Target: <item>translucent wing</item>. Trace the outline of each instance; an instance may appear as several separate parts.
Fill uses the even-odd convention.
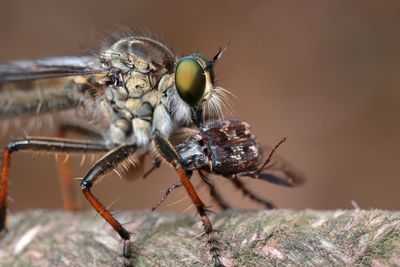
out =
[[[97,82],[100,86],[101,77],[105,77],[107,72],[94,56],[76,56],[74,57],[60,57],[40,59],[31,61],[16,61],[0,64],[0,116],[32,115],[36,115],[48,112],[65,110],[74,108],[81,105],[89,97],[93,95],[93,91],[99,91],[100,87],[94,88]],[[89,94],[87,94],[87,90],[95,89]],[[88,81],[89,77],[96,77],[89,82]]]
[[[275,183],[287,186],[298,186],[304,183],[305,177],[303,173],[292,165],[292,164],[285,159],[275,153],[274,153],[271,160],[263,170],[262,175],[266,177],[269,176],[270,181]],[[268,155],[272,151],[272,147],[267,146],[263,146],[264,155]]]
[[[71,56],[69,57],[55,57],[40,59],[29,61],[24,60],[8,62],[9,63],[0,64],[0,83],[19,82],[60,77],[71,76],[85,76],[85,75],[102,73],[107,71],[97,60],[95,57],[89,56]]]
[[[191,137],[199,134],[199,131],[196,129],[191,128],[187,127],[183,127],[176,130],[175,131],[169,138],[169,141],[174,145],[175,145],[181,142],[190,138]]]

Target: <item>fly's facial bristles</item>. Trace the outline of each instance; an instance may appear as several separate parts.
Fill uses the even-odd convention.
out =
[[[219,97],[221,100],[222,105],[226,111],[230,112],[231,114],[233,111],[233,103],[231,98],[234,97],[235,97],[230,91],[225,89],[221,87],[217,87],[216,93]]]
[[[167,109],[171,110],[171,112],[173,116],[177,121],[190,122],[190,109],[189,105],[182,100],[178,95],[176,87],[175,86],[171,88],[171,92],[167,97]]]
[[[210,96],[207,101],[203,101],[203,107],[205,110],[203,120],[205,119],[206,114],[210,114],[211,116],[215,115],[218,119],[222,119],[224,118],[223,114],[224,114],[223,110],[226,109],[229,111],[232,111],[232,103],[229,97],[232,94],[227,90],[222,88],[222,87],[216,86],[218,87],[214,87],[212,91],[210,92]]]

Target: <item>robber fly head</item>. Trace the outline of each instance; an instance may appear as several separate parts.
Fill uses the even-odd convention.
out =
[[[193,118],[193,110],[200,111],[203,115],[208,114],[220,116],[222,115],[221,109],[222,105],[222,101],[226,101],[226,91],[222,88],[215,85],[214,65],[221,57],[227,48],[221,50],[210,60],[204,56],[199,54],[194,54],[183,57],[177,63],[175,71],[175,88],[177,94],[182,101],[181,105],[178,105],[177,109],[181,108],[186,110],[176,111],[183,113],[190,109],[192,120]]]

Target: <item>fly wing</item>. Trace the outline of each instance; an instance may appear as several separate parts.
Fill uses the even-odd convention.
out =
[[[92,95],[96,86],[101,86],[100,83],[95,85],[93,80],[98,81],[105,77],[107,72],[98,62],[96,58],[91,56],[76,56],[74,57],[66,57],[48,58],[31,61],[16,61],[3,64],[0,64],[0,116],[36,115],[49,112],[65,110],[74,108],[80,105]],[[90,78],[91,82],[87,82]]]
[[[180,143],[185,140],[189,139],[189,138],[199,134],[199,131],[195,129],[186,127],[182,127],[175,130],[171,136],[170,135],[169,140],[174,146]]]
[[[97,74],[106,72],[106,69],[99,63],[95,57],[91,56],[71,56],[69,57],[54,57],[34,60],[30,61],[24,60],[8,62],[9,63],[0,64],[0,83],[20,82],[33,80],[55,78],[69,76],[85,76],[91,74]]]
[[[260,177],[273,183],[286,186],[298,186],[303,184],[305,180],[305,177],[303,173],[295,167],[288,161],[275,153],[274,153],[270,162],[266,165],[261,174]],[[272,151],[272,147],[267,146],[263,146],[264,155],[268,155]]]

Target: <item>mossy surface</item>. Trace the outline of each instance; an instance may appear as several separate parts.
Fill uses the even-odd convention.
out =
[[[210,216],[215,228],[222,231],[218,236],[225,266],[338,266],[369,265],[400,265],[400,213],[376,210],[362,211],[358,210],[344,211],[314,211],[310,210],[300,211],[281,210],[265,211],[248,211],[232,210]],[[0,258],[1,266],[121,266],[122,242],[116,233],[98,216],[91,212],[66,213],[58,211],[33,211],[14,214],[9,220],[9,232],[0,238]],[[204,245],[205,240],[198,235],[203,231],[197,217],[186,215],[180,216],[147,212],[123,212],[117,217],[123,222],[130,222],[125,226],[132,234],[134,261],[135,266],[211,266],[207,245]],[[35,232],[23,249],[15,251],[22,237],[31,231]]]

